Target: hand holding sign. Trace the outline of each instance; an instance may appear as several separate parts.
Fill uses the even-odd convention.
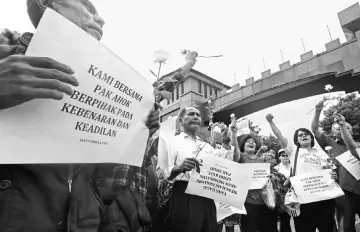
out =
[[[41,98],[60,100],[63,98],[63,94],[72,95],[73,91],[68,84],[75,86],[80,85],[74,76],[71,75],[75,73],[70,67],[50,58],[40,57],[33,57],[21,55],[12,55],[0,61],[0,88],[0,110],[12,107],[34,99]]]

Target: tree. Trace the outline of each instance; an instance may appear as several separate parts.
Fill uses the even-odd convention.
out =
[[[353,128],[353,136],[356,141],[360,142],[360,98],[359,94],[353,93],[341,96],[333,97],[332,100],[337,100],[338,102],[323,111],[325,118],[320,122],[320,126],[327,135],[332,135],[332,125],[334,122],[334,118],[333,116],[335,112],[342,114],[345,118],[348,123],[350,123]]]

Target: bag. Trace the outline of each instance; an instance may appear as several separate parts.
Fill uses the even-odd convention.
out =
[[[285,197],[284,206],[285,204],[285,210],[290,216],[295,217],[299,216],[301,212],[300,211],[300,205],[296,194],[293,188],[291,188],[287,193]]]
[[[286,212],[290,215],[290,216],[295,217],[299,216],[301,212],[300,211],[300,204],[296,194],[292,186],[291,185],[286,195],[285,196],[284,203]],[[290,177],[291,177],[295,176],[296,172],[298,156],[299,151],[299,147],[298,146],[296,152],[295,156],[295,160],[293,170],[291,167],[291,173]],[[289,178],[288,181],[289,183]]]
[[[266,184],[261,190],[261,194],[264,201],[268,208],[274,210],[276,206],[276,195],[273,184],[271,180],[271,178],[269,178],[267,183]]]

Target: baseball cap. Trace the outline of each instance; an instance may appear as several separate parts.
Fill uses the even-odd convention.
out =
[[[284,152],[285,153],[287,152],[283,149],[281,149],[278,151],[278,155],[279,155]]]

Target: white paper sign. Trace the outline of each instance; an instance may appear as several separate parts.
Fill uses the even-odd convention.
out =
[[[200,155],[201,162],[200,173],[198,173],[195,168],[191,174],[186,193],[206,197],[230,205],[239,209],[243,207],[251,181],[253,170],[252,166],[241,164],[222,158],[210,155]]]
[[[260,189],[264,187],[264,186],[267,182],[269,178],[268,176],[270,175],[270,163],[248,163],[245,165],[249,165],[253,167],[254,169],[253,175],[252,178],[252,182],[250,188],[251,189]]]
[[[166,169],[167,166],[168,168],[168,145],[172,139],[173,138],[175,137],[176,127],[176,123],[177,117],[168,117],[167,120],[162,122],[160,128],[159,132],[158,153],[158,164],[161,170]]]
[[[319,171],[305,174],[296,175],[290,178],[290,180],[294,189],[300,204],[304,204],[308,203],[321,201],[336,198],[344,195],[343,191],[335,181],[331,177],[331,169],[327,169]]]
[[[348,151],[344,153],[336,157],[336,158],[346,170],[352,174],[356,179],[356,180],[360,180],[360,162],[357,158],[352,155],[350,151]]]
[[[238,209],[234,207],[228,205],[220,202],[215,202],[217,213],[217,223],[225,218],[230,216],[234,214],[240,214],[247,215],[246,210],[244,206],[240,209]]]
[[[79,83],[79,87],[72,87],[75,91],[72,97],[65,95],[63,99],[59,101],[44,99],[31,101],[16,107],[0,111],[0,144],[1,150],[0,163],[99,163],[103,162],[118,163],[141,166],[149,133],[144,122],[153,105],[154,97],[150,83],[102,44],[74,24],[52,10],[47,8],[25,55],[52,58],[71,67],[75,72],[75,76]]]
[[[250,134],[249,123],[249,119],[245,119],[241,118],[237,120],[236,123],[238,129],[237,132],[237,137],[243,134]]]

